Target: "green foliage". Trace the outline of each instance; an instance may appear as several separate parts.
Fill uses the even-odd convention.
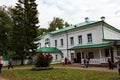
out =
[[[47,29],[43,28],[39,28],[38,31],[37,37],[38,36],[39,36],[43,34],[45,32],[47,32]]]
[[[9,33],[11,29],[12,23],[12,21],[9,15],[8,16],[8,12],[7,9],[6,11],[4,7],[0,7],[0,55],[7,55],[7,51],[9,47],[9,39],[8,41],[9,37]]]
[[[66,22],[64,22],[64,20],[57,17],[54,17],[52,22],[49,24],[50,26],[48,29],[49,33],[51,31],[53,31],[57,28],[61,29],[62,28],[64,27],[62,26],[68,27],[70,25]]]
[[[50,64],[52,60],[52,56],[50,54],[46,55],[43,55],[43,53],[40,53],[37,58],[35,62],[35,66],[38,67],[49,67]]]
[[[28,56],[32,57],[32,56],[36,54],[37,43],[35,43],[37,35],[38,27],[40,27],[35,25],[37,25],[39,21],[38,20],[38,12],[36,6],[37,8],[36,0],[24,0],[24,3],[22,0],[18,0],[20,1],[17,3],[15,8],[8,9],[10,10],[10,13],[13,20],[13,24],[14,22],[13,26],[10,36],[11,36],[10,39],[10,45],[11,51],[15,52],[17,56],[21,57],[21,65],[23,65],[24,58],[26,58]]]

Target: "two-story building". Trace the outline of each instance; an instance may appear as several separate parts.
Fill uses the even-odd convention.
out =
[[[54,31],[47,33],[44,34],[38,37],[40,38],[39,42],[39,48],[42,47],[47,46],[52,47],[56,47],[61,50],[62,54],[58,53],[51,53],[53,56],[53,62],[60,61],[58,62],[62,61],[63,58],[67,57],[70,61],[74,62],[74,61],[78,63],[83,63],[83,61],[84,57],[88,56],[90,59],[90,64],[96,64],[107,63],[107,58],[110,56],[113,62],[115,61],[115,57],[120,56],[120,30],[119,30],[112,26],[108,24],[104,21],[105,17],[101,17],[101,20],[99,21],[92,21],[88,19],[90,18],[85,18],[85,21],[81,23],[67,27],[65,27],[62,29],[58,29]]]

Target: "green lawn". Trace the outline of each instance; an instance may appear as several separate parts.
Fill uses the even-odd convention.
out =
[[[1,75],[1,76],[10,80],[120,80],[120,78],[118,74],[117,73],[109,72],[104,72],[94,71],[84,70],[80,70],[64,69],[54,69],[50,70],[39,71],[25,70],[3,70],[2,74]]]

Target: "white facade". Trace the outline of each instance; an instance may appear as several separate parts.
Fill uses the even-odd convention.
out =
[[[53,56],[53,62],[58,61],[62,61],[66,56],[71,62],[75,62],[74,61],[73,59],[77,59],[79,63],[83,63],[83,57],[84,59],[85,55],[87,55],[92,54],[90,55],[94,56],[91,60],[90,58],[90,63],[93,64],[97,64],[106,63],[107,61],[107,59],[106,59],[108,56],[106,57],[105,49],[109,49],[107,50],[109,54],[109,57],[114,56],[113,60],[114,58],[115,60],[115,56],[117,56],[117,50],[114,46],[113,52],[111,55],[110,51],[111,53],[110,48],[105,47],[89,48],[73,50],[68,50],[71,48],[75,46],[78,46],[93,45],[107,43],[111,43],[111,41],[107,40],[107,41],[103,39],[111,39],[115,40],[114,39],[119,41],[120,39],[120,33],[119,29],[118,31],[113,30],[110,28],[109,28],[102,24],[106,22],[102,21],[98,21],[93,23],[94,22],[88,23],[90,22],[85,22],[81,24],[72,26],[72,28],[70,29],[64,30],[65,28],[61,30],[63,31],[57,30],[61,32],[53,31],[52,33],[46,34],[42,36],[39,42],[41,45],[39,46],[43,47],[47,45],[45,45],[45,40],[48,39],[49,39],[50,43],[49,47],[56,47],[61,50],[63,54],[63,59],[61,56],[61,54],[57,53],[56,54],[52,54]],[[82,43],[79,44],[78,36],[82,36]],[[90,35],[91,41],[93,42],[88,42],[88,35]],[[63,40],[63,44],[61,46],[61,39]],[[71,43],[72,38],[73,39],[74,40],[72,45]],[[56,59],[56,55],[60,57],[57,57],[57,59]],[[56,44],[55,42],[56,40]],[[112,42],[114,42],[113,40]],[[84,58],[83,56],[84,54]],[[76,27],[77,26],[79,27]],[[74,27],[76,28],[73,28]],[[81,54],[78,54],[79,53]]]
[[[104,39],[111,39],[120,40],[120,33],[116,31],[110,29],[106,27],[104,27]]]

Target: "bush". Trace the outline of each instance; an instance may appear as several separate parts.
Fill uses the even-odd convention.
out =
[[[50,54],[46,55],[45,53],[45,55],[42,53],[40,53],[37,58],[35,62],[35,67],[49,67],[50,64],[52,60],[52,56]]]

